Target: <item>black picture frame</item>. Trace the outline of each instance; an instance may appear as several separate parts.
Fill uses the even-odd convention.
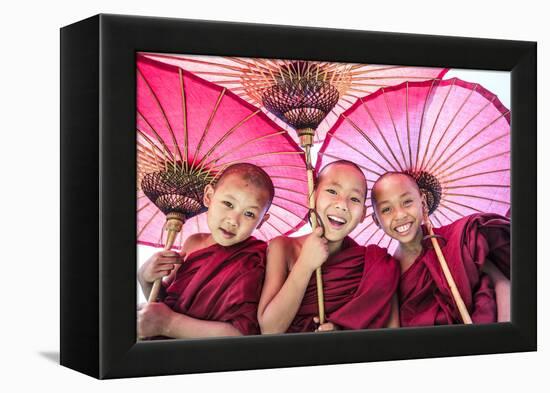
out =
[[[61,364],[97,378],[111,378],[406,359],[528,351],[537,350],[536,222],[536,43],[532,42],[277,26],[102,14],[62,28],[61,39]],[[512,319],[510,323],[467,326],[463,325],[336,332],[329,334],[311,333],[230,338],[136,342],[136,303],[135,98],[135,54],[139,51],[338,61],[343,62],[409,65],[511,71],[512,139]]]

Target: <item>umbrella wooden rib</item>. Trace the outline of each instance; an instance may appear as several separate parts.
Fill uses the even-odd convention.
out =
[[[475,139],[478,137],[485,131],[503,117],[510,113],[509,112],[509,111],[506,112],[501,114],[487,125],[481,129],[464,142],[454,151],[450,154],[449,153],[449,157],[455,156],[456,154]],[[432,167],[428,170],[433,171]]]
[[[402,155],[404,165],[405,163],[406,165],[406,160],[405,156],[397,130],[392,112],[388,103],[384,88],[381,89],[381,90],[385,105],[387,111],[390,118],[396,139],[398,142],[399,147]],[[407,103],[408,95],[408,84],[407,82],[407,87],[406,102],[405,107],[407,111],[407,132],[409,143],[409,147],[410,145],[410,137],[408,121],[408,101]]]
[[[156,94],[153,90],[149,82],[142,73],[138,67],[137,70],[137,74],[141,77],[148,89],[159,109],[165,122],[166,126],[170,133],[173,143],[175,149],[179,156],[180,160],[183,160],[182,154],[180,150],[174,133],[167,116],[165,111]],[[146,117],[142,116],[144,119]],[[149,122],[147,123],[151,126]]]
[[[473,89],[469,93],[460,105],[456,111],[452,118],[449,122],[445,130],[441,133],[440,137],[432,154],[426,165],[426,168],[431,168],[431,162],[434,157],[436,158],[436,163],[439,158],[440,157],[436,157],[437,151],[444,137],[447,133],[457,117],[461,112],[464,107],[479,85],[475,84]]]
[[[456,79],[454,79],[451,86],[449,88],[437,113],[436,118],[432,127],[428,140],[426,144],[424,153],[420,167],[422,168],[426,168],[424,164],[424,162],[427,156],[428,150],[431,145],[431,140],[432,138],[437,125],[441,114],[449,96],[451,92],[454,87]],[[426,100],[428,100],[428,96],[426,96]]]
[[[221,102],[225,94],[226,90],[224,87],[218,96],[218,98],[210,115],[204,130],[203,131],[195,152],[193,159],[192,166],[195,166],[196,159],[199,155],[200,150],[208,133],[213,120],[219,108]]]

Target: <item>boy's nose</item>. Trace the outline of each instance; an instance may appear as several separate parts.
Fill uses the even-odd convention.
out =
[[[344,211],[347,211],[348,209],[347,203],[343,200],[342,199],[338,199],[335,204],[335,207]]]

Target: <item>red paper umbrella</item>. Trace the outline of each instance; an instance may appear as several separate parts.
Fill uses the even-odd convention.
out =
[[[315,142],[322,142],[326,133],[335,122],[340,114],[348,108],[359,98],[374,92],[380,88],[399,84],[406,80],[417,81],[443,77],[448,69],[440,68],[360,64],[272,59],[184,55],[172,55],[147,53],[143,55],[162,62],[178,66],[212,82],[231,90],[255,106],[260,108],[282,127],[288,130],[315,129]],[[298,142],[297,135],[292,131],[291,136]],[[281,97],[285,101],[281,106]],[[287,97],[294,97],[290,102]]]
[[[256,108],[226,89],[206,81],[177,67],[160,63],[138,55],[137,66],[137,116],[138,184],[138,243],[157,247],[170,246],[181,247],[186,234],[199,231],[208,232],[206,222],[201,216],[205,209],[202,203],[204,186],[216,181],[217,177],[229,164],[247,162],[263,168],[270,176],[275,186],[275,196],[269,212],[271,217],[253,236],[264,239],[291,232],[304,223],[308,210],[306,206],[307,187],[304,154],[287,133]],[[171,229],[170,219],[175,217],[180,223],[178,228]],[[178,239],[170,239],[170,233],[177,234]]]
[[[370,187],[379,176],[389,171],[405,171],[415,177],[419,186],[427,195],[431,218],[435,226],[446,225],[464,216],[477,212],[490,212],[506,215],[510,207],[510,111],[503,106],[496,96],[479,85],[454,78],[442,81],[407,82],[397,86],[381,89],[377,92],[359,100],[341,116],[329,132],[319,154],[317,170],[328,163],[338,159],[347,159],[359,165],[364,171]],[[350,235],[361,244],[376,244],[394,250],[396,243],[375,226],[372,220],[368,219]],[[372,207],[368,205],[368,212],[372,214]]]

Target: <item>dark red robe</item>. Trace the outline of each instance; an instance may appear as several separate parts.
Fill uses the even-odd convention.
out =
[[[264,278],[265,270],[266,243],[251,237],[241,243],[228,247],[224,247],[217,244],[191,253],[182,264],[172,282],[165,286],[163,301],[174,311],[198,319],[231,323],[236,328],[244,335],[261,333],[257,319],[257,309]]]
[[[354,329],[377,328],[385,327],[389,319],[391,311],[391,299],[397,289],[400,271],[398,262],[391,257],[386,250],[374,245],[366,246],[360,246],[350,238],[345,237],[341,251],[331,257],[322,265],[322,270],[326,319],[344,329]],[[307,288],[300,307],[294,320],[287,332],[312,332],[317,327],[312,318],[318,315],[318,308],[316,282],[315,274],[313,274]]]
[[[449,225],[434,229],[435,234],[442,236],[448,241],[445,247],[440,241],[441,248],[458,289],[474,323],[490,323],[497,321],[495,293],[489,276],[481,271],[484,263],[487,259],[494,263],[506,277],[510,278],[510,220],[495,214],[476,214],[460,219]],[[434,250],[425,246],[421,254],[402,276],[399,287],[400,315],[401,326],[420,326],[462,323],[460,316]]]

